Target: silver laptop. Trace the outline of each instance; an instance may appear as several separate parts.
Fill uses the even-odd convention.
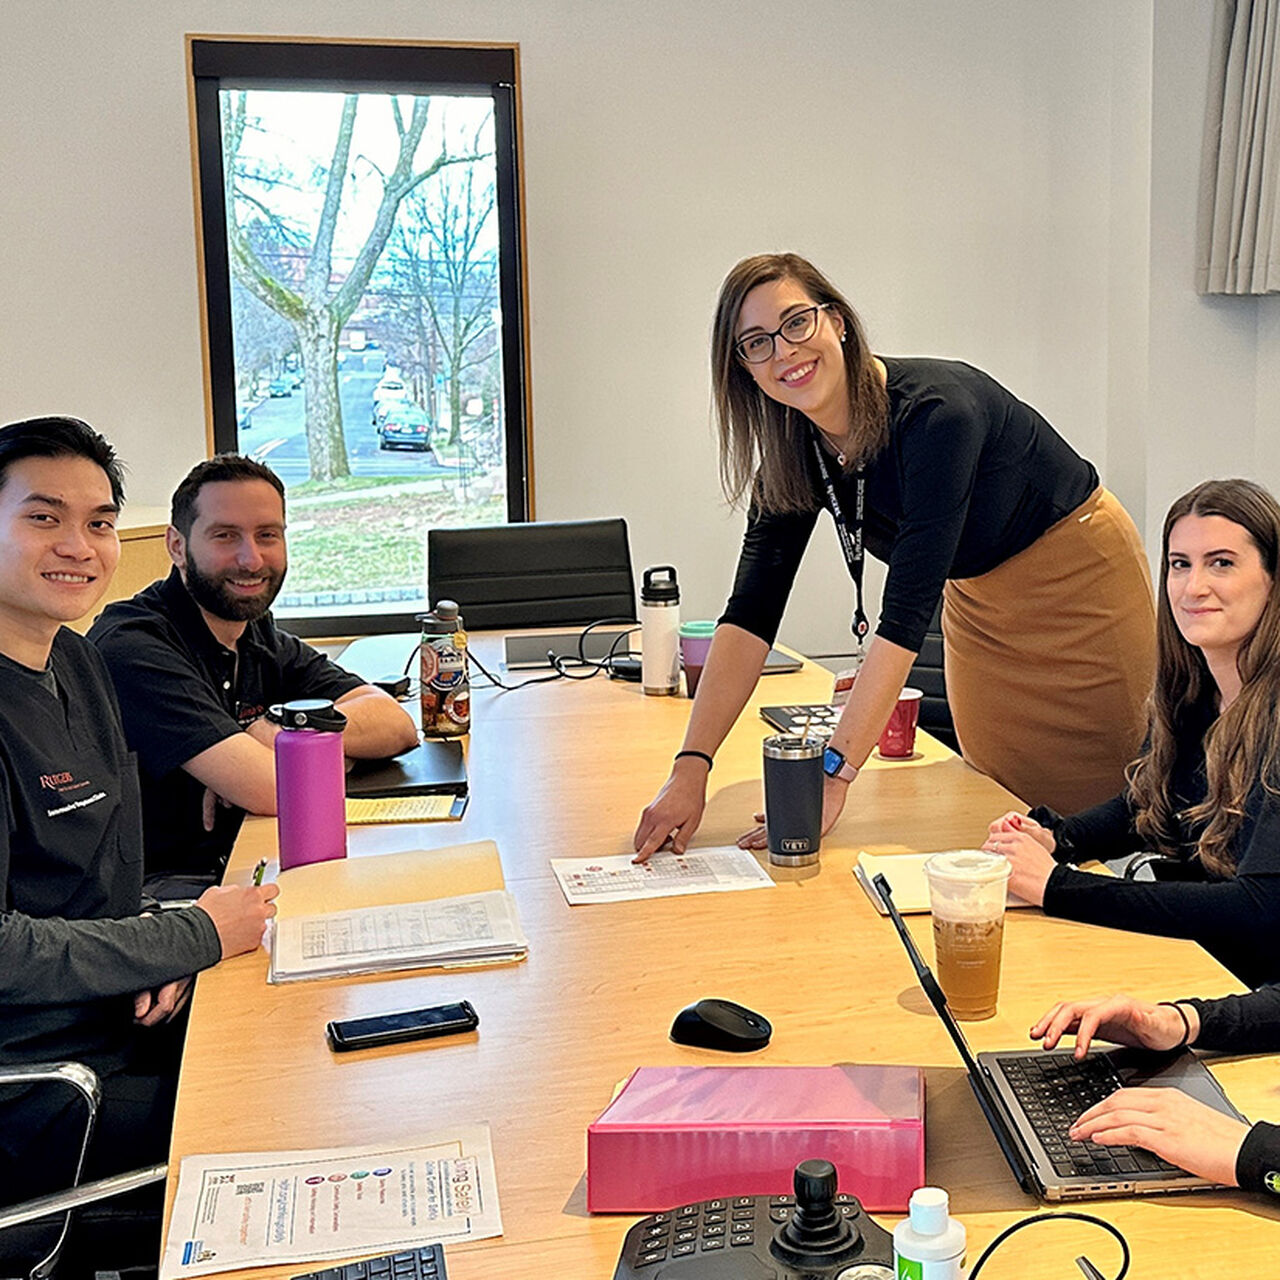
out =
[[[611,656],[629,656],[628,639],[639,632],[638,625],[630,628],[603,628],[585,632],[580,628],[558,632],[516,632],[504,636],[504,662],[507,670],[552,668],[554,656],[572,661],[584,655],[588,660],[600,662]],[[799,671],[803,665],[802,661],[776,648],[770,648],[761,674],[768,675]]]
[[[507,670],[551,668],[555,657],[572,661],[584,656],[588,661],[600,662],[611,656],[628,654],[627,640],[639,626],[632,628],[606,627],[585,632],[581,627],[561,632],[516,632],[504,636],[504,661]]]
[[[955,1044],[967,1070],[971,1087],[1004,1155],[1023,1190],[1051,1201],[1091,1199],[1121,1195],[1181,1192],[1219,1185],[1175,1167],[1142,1148],[1070,1142],[1065,1131],[1080,1112],[1120,1086],[1177,1087],[1218,1111],[1245,1122],[1204,1064],[1187,1049],[1164,1054],[1125,1047],[1089,1053],[1078,1062],[1069,1051],[1019,1050],[973,1053],[930,968],[925,964],[892,899],[892,890],[881,874],[873,881],[886,905],[924,991]]]

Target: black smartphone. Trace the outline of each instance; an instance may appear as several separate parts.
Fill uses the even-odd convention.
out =
[[[330,1021],[325,1029],[330,1048],[337,1053],[421,1039],[450,1035],[473,1030],[478,1026],[478,1015],[469,1001],[460,1002],[352,1019]]]

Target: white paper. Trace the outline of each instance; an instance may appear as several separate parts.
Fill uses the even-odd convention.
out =
[[[632,855],[620,855],[591,859],[552,858],[551,865],[569,905],[576,905],[772,887],[774,882],[752,853],[734,846],[688,850],[683,856],[659,851],[646,863],[634,864]]]
[[[364,908],[321,915],[277,919],[273,936],[269,982],[281,982],[298,978],[343,975],[509,958],[526,953],[528,945],[511,896],[505,889],[415,903]]]
[[[422,1244],[488,1238],[502,1233],[489,1130],[484,1125],[424,1136],[413,1144],[388,1148],[372,1146],[307,1151],[228,1154],[184,1157],[160,1273],[161,1280],[203,1275],[245,1267],[326,1260],[395,1251]]]

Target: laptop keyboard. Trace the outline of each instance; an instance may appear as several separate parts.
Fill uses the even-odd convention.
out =
[[[1178,1168],[1140,1147],[1111,1146],[1069,1140],[1068,1130],[1081,1113],[1124,1085],[1108,1058],[1099,1056],[1076,1060],[1070,1052],[999,1059],[1000,1066],[1036,1135],[1059,1176],[1086,1176],[1112,1179],[1143,1172],[1179,1172]]]

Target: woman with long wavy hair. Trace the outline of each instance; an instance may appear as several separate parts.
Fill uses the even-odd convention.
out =
[[[728,497],[748,504],[748,521],[734,587],[702,673],[685,738],[666,783],[642,815],[633,840],[640,861],[666,845],[683,851],[701,820],[713,754],[748,701],[778,628],[794,578],[821,509],[831,512],[855,588],[854,630],[860,642],[869,628],[860,597],[863,548],[889,565],[876,631],[825,757],[824,832],[837,820],[854,777],[885,726],[941,597],[948,698],[964,758],[1019,795],[1043,796],[1068,809],[1094,803],[1114,792],[1141,740],[1154,661],[1154,609],[1145,555],[1133,523],[1087,462],[1036,411],[978,369],[958,361],[874,355],[852,306],[815,266],[792,253],[746,258],[722,284],[713,330],[712,375],[723,484]],[[739,839],[746,847],[763,847],[764,829],[756,828]]]
[[[1274,944],[1280,925],[1280,598],[1275,577],[1280,556],[1280,505],[1264,488],[1246,479],[1205,482],[1173,502],[1163,526],[1164,583],[1157,614],[1158,659],[1147,743],[1129,769],[1126,791],[1112,800],[1065,820],[1047,808],[1005,815],[992,824],[986,847],[1010,857],[1012,890],[1055,915],[1134,931],[1194,939],[1251,986],[1280,980],[1280,952]],[[1170,857],[1178,879],[1147,882],[1111,879],[1078,872],[1071,863],[1118,857],[1144,849]]]

